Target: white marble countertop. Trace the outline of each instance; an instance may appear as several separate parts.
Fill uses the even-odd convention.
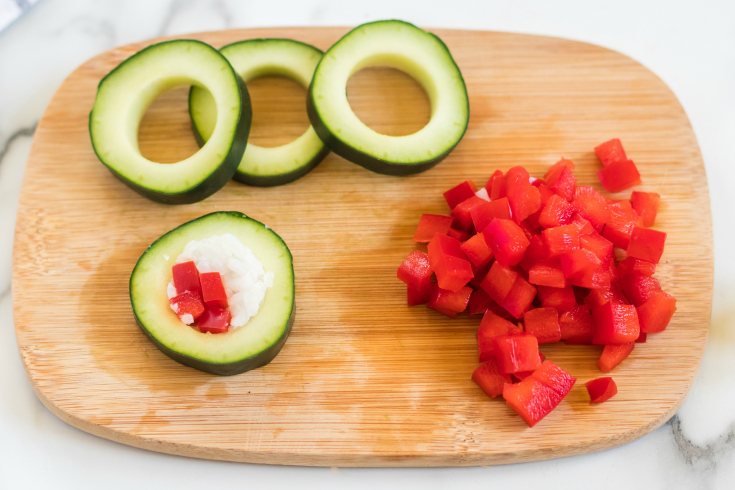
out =
[[[408,487],[466,489],[509,485],[513,488],[571,488],[735,489],[735,236],[731,215],[735,209],[729,189],[735,181],[735,27],[735,2],[728,0],[706,2],[619,0],[615,2],[534,0],[522,2],[455,1],[451,2],[380,0],[362,3],[333,0],[305,0],[282,3],[227,0],[44,0],[0,34],[0,325],[0,424],[0,489],[45,488],[252,488],[260,484],[268,488],[381,488]],[[401,18],[422,26],[495,30],[551,35],[594,43],[620,51],[646,65],[671,87],[688,113],[701,147],[709,180],[715,235],[715,280],[712,319],[704,359],[691,394],[680,412],[657,431],[621,447],[593,454],[544,462],[486,468],[395,469],[341,469],[284,467],[204,461],[148,452],[101,439],[68,426],[49,412],[34,395],[22,367],[14,336],[10,289],[12,240],[20,183],[35,127],[52,95],[66,76],[86,59],[112,47],[161,35],[230,28],[293,25],[354,25],[379,18]]]

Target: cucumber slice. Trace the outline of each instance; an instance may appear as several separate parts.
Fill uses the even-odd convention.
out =
[[[220,51],[229,61],[245,82],[262,76],[275,75],[287,77],[308,88],[317,64],[324,53],[311,45],[292,40],[271,38],[246,40],[225,46]],[[255,145],[251,142],[248,146],[236,172],[234,180],[253,186],[274,186],[289,183],[305,175],[319,164],[330,151],[317,135],[314,129],[311,125],[299,138],[285,145],[268,148]],[[216,125],[217,109],[211,94],[205,89],[198,87],[192,87],[189,98],[189,109],[195,135],[201,144],[209,140]]]
[[[148,338],[164,353],[180,363],[209,373],[221,375],[234,375],[265,365],[275,357],[284,345],[293,325],[295,290],[292,257],[288,248],[281,238],[268,227],[238,212],[215,212],[181,225],[158,239],[140,257],[131,275],[129,289],[132,308],[139,326]],[[268,290],[257,314],[241,327],[222,334],[205,334],[183,324],[170,307],[166,289],[172,277],[172,266],[188,242],[226,233],[231,233],[250,249],[263,264],[265,270],[274,272],[274,284]]]
[[[89,117],[89,130],[93,148],[99,159],[116,176],[135,191],[154,201],[169,204],[183,204],[197,202],[209,196],[224,186],[232,177],[245,150],[252,117],[250,101],[246,86],[227,61],[217,50],[202,42],[193,40],[173,40],[152,45],[129,57],[103,78],[99,85],[95,102]],[[178,163],[162,164],[151,161],[142,156],[138,146],[137,135],[139,124],[148,106],[163,92],[181,84],[206,87],[215,97],[219,109],[215,129],[208,143],[192,156]]]
[[[469,102],[464,80],[446,45],[436,36],[408,23],[395,20],[388,20],[364,24],[354,29],[329,48],[316,68],[307,100],[307,108],[310,119],[321,139],[337,154],[374,172],[392,175],[406,175],[425,171],[440,162],[458,143],[465,133],[469,119]],[[389,136],[378,133],[367,126],[353,113],[346,96],[346,84],[351,75],[364,68],[376,65],[392,67],[406,72],[421,84],[429,97],[431,105],[431,118],[426,126],[414,134],[403,136]]]

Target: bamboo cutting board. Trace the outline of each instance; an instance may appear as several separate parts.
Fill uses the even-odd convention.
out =
[[[166,206],[147,201],[124,186],[95,158],[86,129],[98,81],[121,60],[155,40],[114,49],[86,62],[69,76],[54,97],[38,127],[28,161],[18,212],[13,267],[14,316],[20,353],[34,390],[49,409],[69,424],[102,437],[146,449],[201,458],[280,464],[344,466],[439,466],[513,463],[579,454],[617,446],[650,432],[671,417],[686,398],[702,356],[711,307],[713,263],[711,219],[706,176],[696,140],[682,107],[667,86],[645,67],[618,53],[592,45],[553,38],[505,33],[435,30],[451,50],[464,75],[470,96],[471,118],[466,137],[445,161],[426,173],[402,178],[377,175],[333,155],[303,179],[280,188],[252,188],[232,182],[212,197],[195,205]],[[557,409],[531,430],[499,399],[488,399],[469,378],[477,364],[475,335],[480,317],[449,319],[425,307],[405,307],[405,286],[394,277],[398,266],[415,245],[410,241],[421,213],[448,213],[441,192],[467,178],[482,185],[493,171],[522,164],[538,177],[562,155],[576,162],[578,183],[599,188],[593,146],[618,136],[642,173],[643,189],[663,195],[656,227],[668,233],[666,250],[656,276],[678,300],[678,311],[668,329],[640,345],[613,373],[620,393],[606,404],[591,407],[583,383],[602,374],[596,368],[600,347],[552,345],[541,347],[546,356],[578,378],[577,385]],[[239,210],[275,228],[293,251],[297,279],[296,322],[285,348],[269,366],[234,377],[216,377],[179,365],[158,351],[137,328],[128,300],[128,277],[139,255],[161,234],[191,219],[216,210]],[[372,69],[354,76],[347,89],[354,111],[376,131],[404,135],[420,128],[430,114],[426,97],[408,77],[389,69]],[[263,145],[284,143],[307,129],[303,90],[275,79],[250,83],[255,113],[253,140]],[[196,150],[186,114],[185,88],[163,95],[144,116],[140,136],[142,152],[157,162],[175,162]],[[226,31],[191,35],[216,46],[253,37],[290,37],[327,49],[347,28],[280,28]]]

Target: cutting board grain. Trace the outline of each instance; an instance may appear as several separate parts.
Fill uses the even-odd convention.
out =
[[[649,70],[621,54],[592,45],[560,39],[506,33],[436,30],[451,50],[467,81],[472,116],[465,138],[444,162],[428,172],[404,178],[376,175],[333,155],[306,177],[288,186],[265,189],[231,183],[212,197],[195,205],[163,206],[144,199],[121,184],[94,158],[87,131],[87,118],[100,78],[126,57],[155,40],[114,49],[84,63],[68,77],[50,103],[35,135],[21,192],[13,261],[13,300],[17,338],[22,360],[35,392],[51,411],[73,426],[105,438],[146,449],[201,458],[280,464],[346,466],[440,466],[512,463],[574,455],[617,446],[650,432],[672,416],[686,397],[703,354],[712,298],[713,252],[709,198],[703,162],[690,123],[672,91]],[[477,317],[452,320],[424,307],[406,308],[404,285],[395,279],[396,268],[415,245],[410,241],[421,213],[447,213],[441,192],[466,178],[482,185],[493,170],[523,165],[539,176],[562,155],[576,162],[578,182],[599,188],[594,145],[618,136],[642,173],[643,189],[663,195],[656,227],[669,233],[658,275],[664,288],[679,298],[678,311],[666,332],[648,337],[613,374],[620,393],[606,404],[590,407],[583,382],[601,375],[596,366],[600,347],[554,345],[541,347],[545,355],[580,379],[568,398],[542,422],[530,430],[500,399],[487,399],[469,378],[476,364]],[[292,248],[297,279],[296,324],[283,352],[267,367],[233,377],[214,377],[177,364],[159,352],[137,328],[130,308],[126,284],[137,258],[159,235],[186,221],[215,210],[240,210],[272,226]],[[355,111],[372,127],[392,135],[413,131],[429,117],[426,98],[410,79],[394,71],[377,69],[356,75],[348,90]],[[145,115],[140,136],[142,149],[163,163],[195,152],[186,117],[185,89],[165,94]],[[297,135],[306,127],[302,91],[280,83],[253,83],[257,142],[270,145]],[[236,30],[188,35],[218,46],[247,37],[291,37],[326,49],[348,29],[335,27]]]

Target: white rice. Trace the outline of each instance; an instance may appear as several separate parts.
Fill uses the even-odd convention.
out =
[[[228,300],[228,308],[232,316],[231,329],[241,327],[257,314],[268,288],[273,286],[274,272],[266,272],[261,261],[253,254],[251,250],[231,234],[218,235],[199,241],[191,241],[185,246],[184,250],[176,259],[176,264],[193,261],[200,273],[217,272],[221,274]],[[172,280],[167,287],[167,294],[169,299],[177,294]]]

